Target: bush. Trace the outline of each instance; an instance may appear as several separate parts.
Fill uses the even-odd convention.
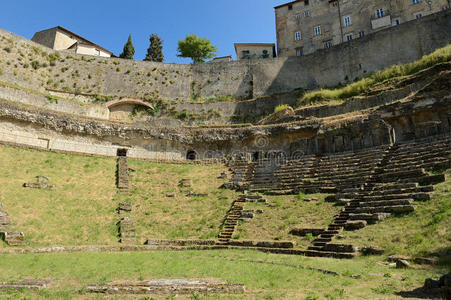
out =
[[[278,105],[276,108],[275,106],[274,113],[277,113],[290,107],[288,104],[283,104],[282,105]]]

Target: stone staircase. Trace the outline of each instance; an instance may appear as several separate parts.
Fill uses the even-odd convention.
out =
[[[117,160],[117,186],[119,190],[123,191],[128,190],[129,186],[129,171],[127,163],[127,158],[124,156],[120,156]]]
[[[253,177],[255,168],[256,168],[256,163],[244,161],[237,161],[232,168],[233,172],[232,176],[231,181],[225,184],[225,187],[238,190],[246,190],[248,187]]]
[[[233,202],[229,211],[228,211],[223,223],[221,230],[218,236],[217,245],[228,245],[238,224],[238,222],[242,217],[243,209],[244,211],[244,206],[246,202],[266,202],[266,200],[260,195],[253,193],[247,193],[239,196],[238,199]]]
[[[120,239],[121,243],[131,244],[136,243],[136,232],[132,216],[131,217],[132,206],[132,202],[120,202],[117,210],[120,217],[120,221],[118,223],[118,232]]]
[[[356,255],[357,249],[351,245],[331,244],[332,239],[343,230],[356,230],[382,220],[391,214],[400,214],[415,211],[415,201],[428,201],[434,189],[432,185],[444,181],[444,174],[430,175],[426,173],[424,168],[448,168],[451,160],[451,145],[448,140],[443,141],[439,140],[435,142],[421,142],[391,146],[375,170],[375,171],[361,187],[346,188],[336,195],[338,202],[345,205],[341,212],[328,227],[308,248],[312,256],[321,256],[325,252],[334,252],[351,257]]]

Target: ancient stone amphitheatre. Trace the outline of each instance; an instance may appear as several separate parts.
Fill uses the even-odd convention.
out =
[[[207,63],[196,65],[178,65],[76,55],[68,52],[56,52],[0,29],[0,226],[1,232],[0,295],[7,298],[219,299],[362,299],[445,298],[450,296],[449,268],[451,261],[451,67],[451,23],[448,11],[381,31],[372,35],[300,58],[278,58],[265,61]]]

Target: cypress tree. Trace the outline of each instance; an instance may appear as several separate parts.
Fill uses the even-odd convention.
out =
[[[122,58],[129,59],[133,59],[135,51],[134,47],[132,43],[131,34],[130,34],[128,38],[128,40],[124,46],[123,51],[120,55],[119,57]]]
[[[144,60],[145,61],[163,62],[164,61],[163,48],[163,42],[157,34],[152,34],[149,39],[150,43],[150,45],[148,49],[147,50],[147,54]]]

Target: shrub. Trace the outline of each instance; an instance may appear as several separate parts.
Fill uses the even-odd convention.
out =
[[[278,105],[276,108],[275,106],[274,113],[277,113],[288,108],[289,107],[291,107],[287,104],[283,104],[282,105]]]
[[[4,50],[4,51],[8,53],[11,53],[11,48],[10,47],[6,47],[2,49]]]
[[[0,71],[0,76],[3,75],[3,72],[1,68]]]

